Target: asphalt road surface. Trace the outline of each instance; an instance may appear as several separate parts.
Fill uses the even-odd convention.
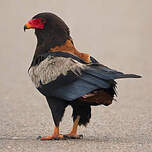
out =
[[[149,0],[142,1],[134,0],[123,1],[119,0],[113,1],[96,1],[73,1],[63,0],[61,3],[54,0],[36,1],[6,1],[0,1],[0,16],[1,22],[0,27],[0,152],[49,152],[53,151],[60,152],[76,152],[80,151],[87,152],[152,152],[152,59],[152,21],[151,23],[152,15],[152,2]],[[101,106],[92,108],[92,118],[87,128],[79,127],[79,134],[83,134],[84,138],[80,140],[44,141],[40,141],[36,139],[39,135],[44,136],[51,135],[53,128],[53,123],[51,114],[44,97],[35,89],[27,73],[28,68],[32,59],[36,43],[36,40],[32,31],[23,32],[23,24],[38,12],[51,10],[61,16],[68,24],[71,29],[73,37],[77,47],[83,52],[88,52],[98,59],[102,63],[112,68],[125,72],[139,74],[144,77],[140,79],[127,79],[118,81],[118,93],[117,102],[115,101],[108,107]],[[61,133],[68,133],[72,127],[71,108],[67,107],[61,126]]]

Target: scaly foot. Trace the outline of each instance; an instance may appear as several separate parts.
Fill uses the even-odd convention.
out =
[[[43,141],[44,140],[62,140],[67,139],[62,135],[60,134],[58,135],[46,136],[42,137],[40,136],[36,139],[39,139]]]

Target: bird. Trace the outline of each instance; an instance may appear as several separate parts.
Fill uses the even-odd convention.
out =
[[[24,25],[24,31],[28,29],[34,29],[37,39],[37,43],[33,59],[30,66],[28,70],[29,75],[36,88],[41,94],[45,96],[46,100],[51,111],[54,122],[54,130],[52,134],[48,136],[40,136],[39,140],[80,139],[84,136],[77,133],[78,126],[85,126],[89,123],[91,116],[91,106],[97,106],[102,105],[107,106],[111,105],[117,95],[117,84],[116,79],[127,78],[141,78],[141,75],[131,74],[126,74],[110,68],[100,63],[93,57],[89,54],[83,53],[76,48],[72,39],[69,28],[65,22],[59,17],[53,13],[49,12],[43,12],[38,14],[33,17]],[[64,114],[65,110],[67,106],[71,106],[73,110],[72,114],[73,120],[73,126],[71,131],[67,134],[60,134],[60,123]]]

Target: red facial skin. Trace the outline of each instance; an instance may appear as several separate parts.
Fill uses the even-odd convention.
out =
[[[32,28],[39,29],[43,29],[46,22],[47,21],[45,21],[41,18],[35,18],[37,19],[32,19],[26,24],[27,28]]]

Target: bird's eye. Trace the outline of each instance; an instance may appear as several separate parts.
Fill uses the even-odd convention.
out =
[[[39,20],[38,19],[34,19],[33,18],[32,23],[35,24],[39,23]]]
[[[39,18],[35,18],[31,20],[30,19],[29,24],[33,27],[31,28],[39,29],[43,29],[44,27],[45,22],[46,23],[45,19]]]
[[[35,18],[37,19],[33,19],[32,22],[35,24],[41,23],[41,18]]]

